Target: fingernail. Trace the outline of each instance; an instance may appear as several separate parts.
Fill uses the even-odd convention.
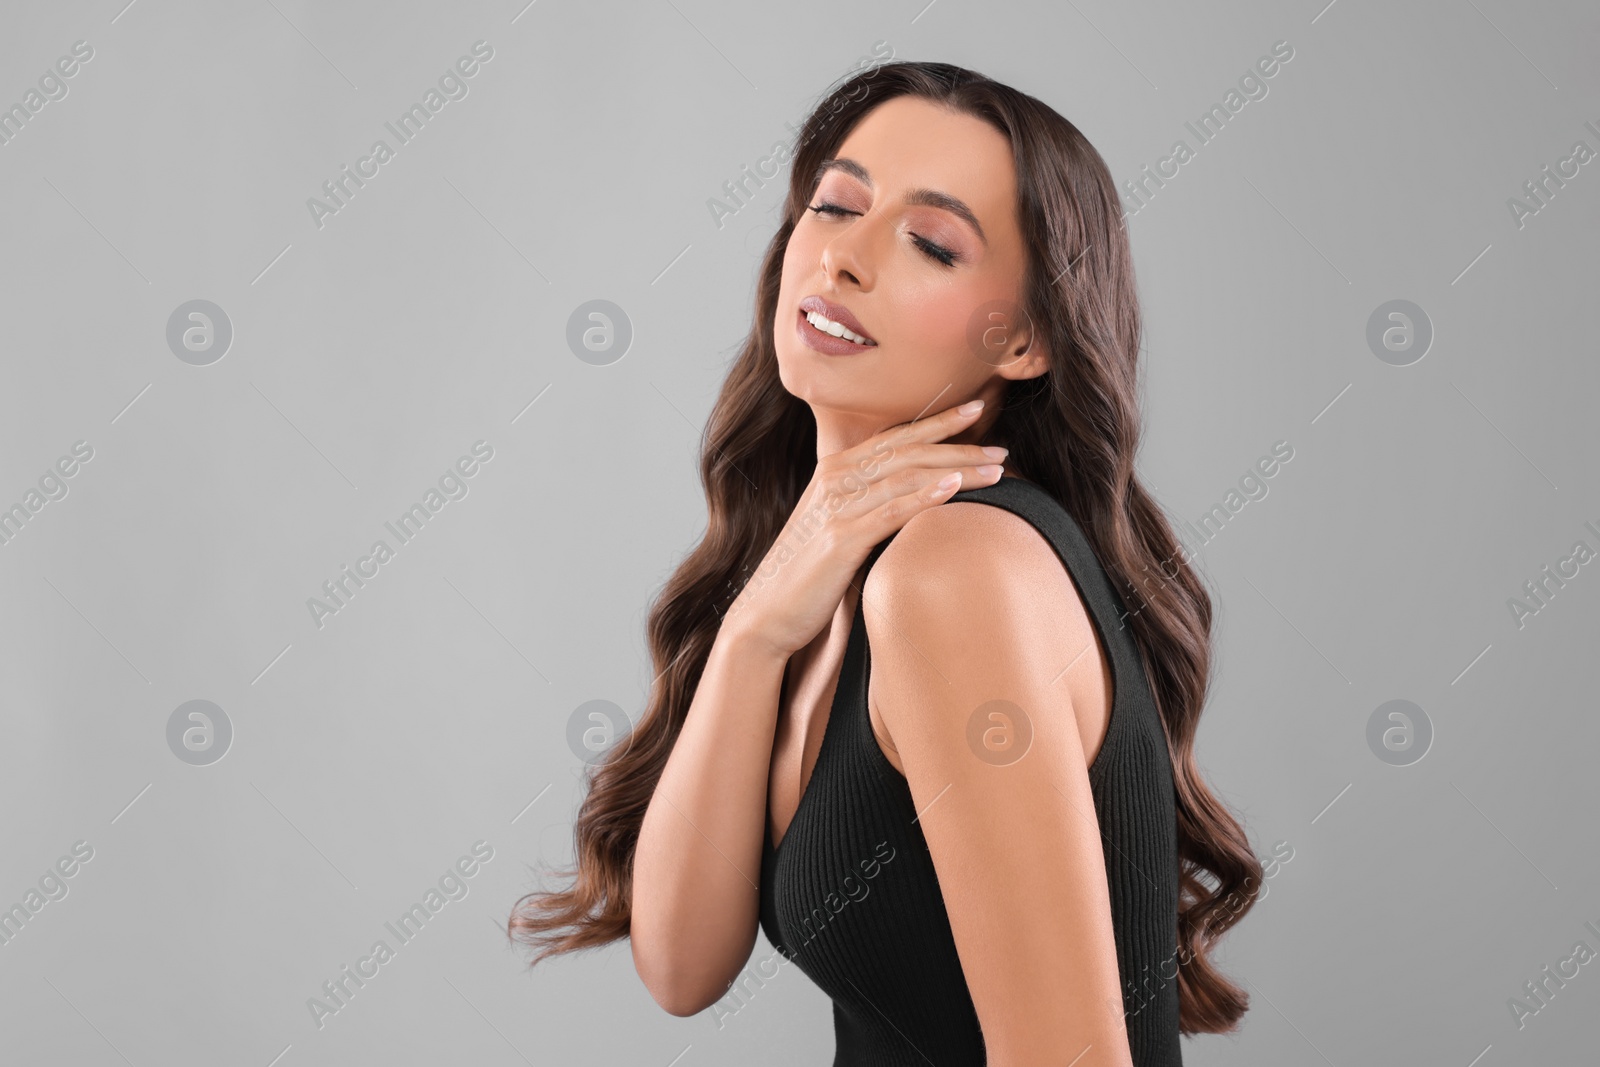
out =
[[[975,468],[977,474],[984,477],[996,477],[1002,472],[1003,468],[998,465],[989,464],[987,465],[980,465]]]
[[[957,409],[959,414],[966,415],[974,414],[981,410],[984,404],[983,399],[977,399],[962,405]]]
[[[948,490],[954,487],[960,483],[961,477],[959,472],[954,472],[939,480],[936,484],[937,488],[941,490]]]
[[[993,446],[984,446],[982,450],[987,457],[997,460],[1003,460],[1008,454],[1008,449],[1003,447]]]

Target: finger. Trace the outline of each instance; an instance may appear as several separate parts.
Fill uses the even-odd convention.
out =
[[[1005,447],[964,444],[921,443],[896,447],[892,445],[883,453],[864,461],[860,472],[869,478],[881,479],[913,467],[939,468],[941,475],[955,469],[965,469],[970,478],[974,467],[1002,462],[1010,453]]]
[[[879,432],[860,444],[839,454],[845,465],[874,476],[886,461],[892,460],[899,450],[929,445],[940,441],[970,426],[982,412],[983,400],[975,400],[945,410],[929,418],[915,420]],[[975,457],[971,452],[963,454],[949,453],[941,459],[927,464],[952,467]],[[978,462],[994,461],[1003,457],[986,452]],[[969,446],[950,446],[956,448]]]
[[[935,507],[949,499],[964,486],[972,487],[962,470],[942,475],[930,471],[925,484],[913,491],[894,496],[882,503],[868,518],[875,542],[880,541],[901,529],[917,514]]]
[[[890,428],[868,440],[865,444],[872,445],[882,439],[891,444],[939,441],[971,425],[981,413],[984,405],[983,400],[974,400],[944,410],[930,417],[918,419]]]
[[[943,502],[964,488],[975,488],[995,484],[1004,474],[1000,464],[986,464],[954,468],[911,467],[893,477],[874,482],[857,502],[863,520],[878,540],[899,528],[894,522],[904,523],[916,512]]]

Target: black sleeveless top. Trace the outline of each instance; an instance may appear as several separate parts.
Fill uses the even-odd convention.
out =
[[[987,1062],[983,1037],[962,969],[933,863],[906,780],[882,752],[873,732],[866,699],[871,655],[859,599],[819,755],[790,825],[776,850],[767,818],[760,885],[760,924],[769,942],[832,998],[836,1043],[835,1067],[977,1067]],[[1101,829],[1124,1010],[1135,1067],[1181,1067],[1177,982],[1178,863],[1174,788],[1165,737],[1132,632],[1123,625],[1124,604],[1070,513],[1039,487],[1014,477],[958,493],[950,499],[1003,507],[1030,522],[1056,549],[1086,605],[1110,662],[1114,692],[1107,732],[1088,773]],[[894,537],[872,549],[868,569]],[[1080,1050],[1062,1050],[1064,1063]]]

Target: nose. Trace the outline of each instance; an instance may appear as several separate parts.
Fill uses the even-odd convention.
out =
[[[876,236],[872,211],[851,221],[850,225],[824,245],[821,256],[821,266],[826,277],[835,283],[848,279],[861,289],[871,289],[875,273],[873,265],[875,260],[874,243]]]

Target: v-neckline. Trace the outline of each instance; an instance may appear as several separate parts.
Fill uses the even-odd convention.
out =
[[[1107,638],[1108,627],[1102,618],[1102,610],[1086,584],[1092,581],[1092,568],[1081,575],[1076,573],[1069,557],[1075,548],[1095,561],[1096,568],[1104,571],[1076,520],[1041,485],[1014,476],[986,486],[958,491],[950,500],[978,498],[1012,512],[1029,522],[1050,544],[1084,606],[1111,676],[1112,692],[1109,698],[1106,729],[1096,755],[1086,769],[1092,780],[1103,774],[1106,761],[1102,758],[1127,714],[1118,715],[1118,706],[1124,702],[1125,681],[1117,650]],[[768,811],[763,809],[764,862],[775,860],[804,815],[818,769],[822,767],[845,694],[843,684],[836,685],[817,758],[782,840],[774,844]],[[864,573],[840,671],[839,684],[864,653],[858,646],[865,642],[864,603]],[[1019,503],[1012,507],[1007,500],[1007,484],[1018,486],[1022,497],[1037,496],[1054,503],[1066,522],[1055,524],[1060,533],[1048,532],[1041,511]],[[892,534],[870,552],[865,565],[866,571],[896,534]]]
[[[798,803],[779,841],[773,843],[770,811],[763,813],[765,853],[775,859],[800,822],[820,769],[829,750],[829,742],[840,719],[840,706],[845,698],[845,682],[859,655],[857,645],[864,632],[863,592],[858,590],[857,602],[847,637],[845,650],[836,682],[816,759],[802,788]]]

